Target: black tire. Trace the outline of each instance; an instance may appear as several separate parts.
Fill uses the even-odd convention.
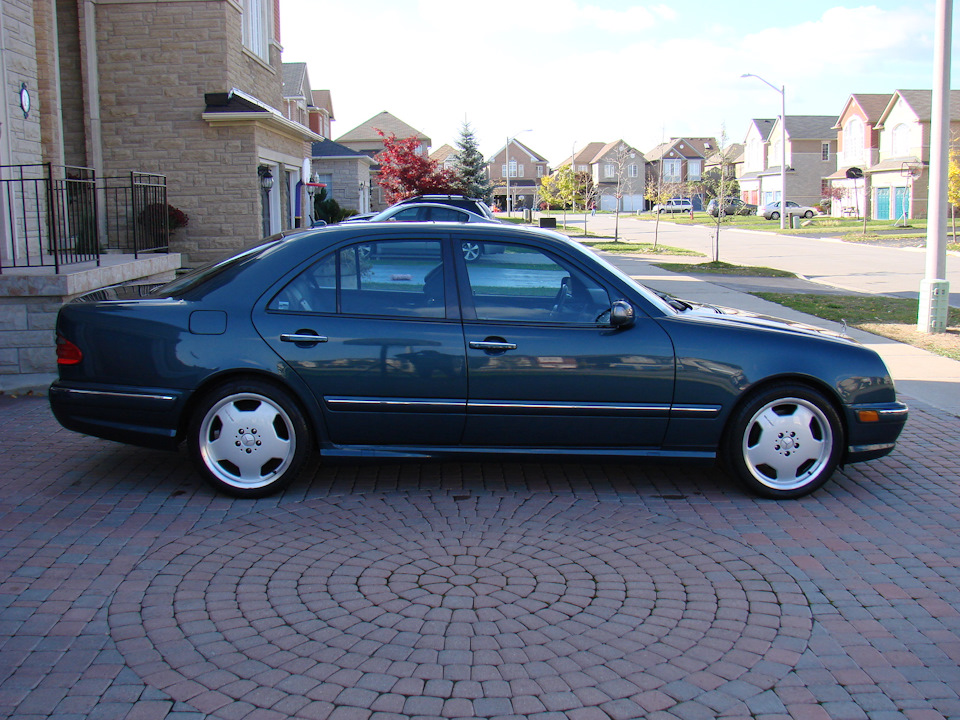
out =
[[[203,397],[194,409],[188,428],[188,444],[192,460],[204,479],[217,490],[236,497],[247,498],[265,497],[282,489],[298,475],[311,451],[311,436],[303,414],[297,404],[287,392],[267,382],[249,379],[225,383]]]
[[[772,220],[777,220],[781,217],[779,212],[775,212],[771,213],[770,218]]]
[[[814,215],[813,211],[809,210],[804,213],[804,218],[812,218]]]
[[[722,452],[727,469],[753,493],[767,498],[786,499],[801,497],[819,488],[833,475],[842,457],[844,446],[843,426],[835,408],[820,392],[800,384],[784,383],[763,390],[750,397],[731,417],[725,435]]]

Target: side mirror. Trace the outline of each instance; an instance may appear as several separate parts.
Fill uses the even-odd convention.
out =
[[[620,328],[626,328],[632,326],[635,320],[635,310],[631,304],[623,300],[617,300],[612,303],[610,314],[610,323],[613,327]]]

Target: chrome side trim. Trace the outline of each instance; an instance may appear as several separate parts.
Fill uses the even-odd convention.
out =
[[[718,416],[722,408],[720,405],[699,406],[697,405],[674,405],[671,410],[671,417],[680,418],[713,418]]]
[[[345,397],[327,396],[323,399],[330,410],[339,411],[372,412],[376,411],[399,412],[440,412],[465,411],[467,404],[466,400],[447,399],[385,398]]]
[[[338,396],[326,396],[323,401],[333,411],[373,412],[377,411],[398,412],[449,412],[464,411],[488,414],[549,415],[608,415],[650,417],[696,418],[712,418],[718,416],[721,406],[697,406],[693,405],[671,406],[665,403],[661,404],[598,403],[551,401],[468,400],[424,398],[381,398]]]
[[[669,404],[639,404],[556,402],[547,401],[531,402],[488,400],[472,400],[467,403],[468,410],[490,413],[543,414],[594,414],[617,415],[639,415],[665,417],[670,413]]]
[[[68,395],[95,396],[114,398],[118,398],[144,400],[151,400],[161,402],[173,402],[178,398],[173,395],[167,395],[143,393],[137,393],[113,391],[106,391],[84,390],[69,388],[56,388],[54,391]]]
[[[883,443],[864,445],[855,445],[848,446],[848,453],[856,453],[871,452],[891,449],[895,447],[894,441],[889,443]]]

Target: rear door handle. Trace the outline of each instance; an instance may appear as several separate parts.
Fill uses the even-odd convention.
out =
[[[299,332],[295,333],[282,333],[280,336],[280,341],[299,344],[315,344],[329,341],[327,337],[309,333]]]
[[[483,350],[489,352],[501,352],[509,350],[513,350],[517,348],[516,344],[503,341],[492,341],[486,340],[484,341],[472,341],[468,344],[471,349]]]

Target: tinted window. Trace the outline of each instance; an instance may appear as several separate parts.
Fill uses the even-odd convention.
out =
[[[445,316],[443,264],[440,241],[378,241],[353,245],[326,256],[312,265],[284,287],[267,306],[270,311],[340,313],[379,316],[441,318]]]
[[[605,289],[575,268],[538,250],[523,246],[485,242],[485,253],[477,260],[466,265],[476,315],[479,320],[538,322],[596,323],[597,317],[610,307],[609,297]]]

